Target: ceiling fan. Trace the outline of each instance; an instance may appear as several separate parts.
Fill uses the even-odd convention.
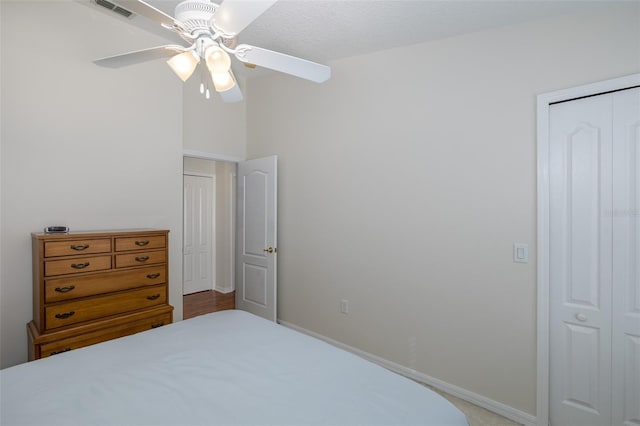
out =
[[[168,45],[150,48],[98,59],[93,62],[104,67],[116,68],[162,58],[169,58],[167,63],[184,82],[193,74],[197,66],[201,65],[201,79],[200,92],[209,98],[209,88],[210,82],[225,102],[234,102],[242,100],[242,95],[231,68],[231,55],[241,62],[250,67],[258,66],[274,70],[319,83],[326,81],[330,76],[331,71],[327,66],[277,52],[246,44],[238,44],[238,34],[278,0],[224,0],[221,5],[208,0],[187,0],[178,4],[175,9],[175,18],[154,7],[143,0],[117,0],[118,4],[157,23],[180,36],[190,46]]]

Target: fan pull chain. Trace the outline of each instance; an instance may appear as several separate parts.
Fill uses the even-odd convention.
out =
[[[200,93],[205,95],[206,100],[210,99],[209,81],[204,71],[204,67],[201,63],[200,68],[200,75],[201,79],[200,88]]]
[[[205,97],[207,100],[210,99],[209,83],[209,79],[205,77],[204,76],[205,82]]]
[[[204,94],[205,90],[204,81],[203,67],[201,63],[200,65],[200,78],[201,76],[200,93],[203,94]]]

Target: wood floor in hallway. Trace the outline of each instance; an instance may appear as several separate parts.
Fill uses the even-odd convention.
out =
[[[183,318],[188,319],[197,316],[213,312],[231,309],[235,309],[235,292],[226,293],[221,293],[214,290],[208,290],[183,296]]]

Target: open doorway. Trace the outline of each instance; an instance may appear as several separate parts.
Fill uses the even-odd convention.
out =
[[[202,314],[235,307],[235,196],[236,163],[232,162],[198,158],[185,155],[183,161],[184,180],[183,217],[183,314],[185,319]]]

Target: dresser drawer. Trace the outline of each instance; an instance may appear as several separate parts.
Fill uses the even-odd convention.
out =
[[[137,289],[129,291],[86,299],[51,305],[45,307],[45,328],[49,330],[65,326],[110,316],[167,303],[167,290],[165,285]]]
[[[111,252],[111,239],[85,239],[83,240],[49,241],[44,242],[44,257],[50,257],[65,256],[83,254],[88,254],[107,253]]]
[[[121,237],[115,239],[115,251],[125,251],[149,249],[162,248],[166,246],[166,236],[142,236],[140,237]]]
[[[98,256],[59,260],[53,260],[45,261],[45,269],[44,267],[45,276],[51,276],[105,270],[111,269],[111,255],[108,256]]]
[[[42,358],[98,343],[133,334],[166,325],[171,323],[171,314],[169,313],[121,325],[71,337],[53,342],[40,345],[40,353]]]
[[[48,303],[62,301],[140,287],[166,283],[166,269],[163,264],[162,266],[152,266],[141,269],[126,271],[121,271],[105,274],[104,273],[92,275],[49,279],[45,280],[45,302]]]
[[[126,254],[117,254],[115,260],[115,267],[118,268],[147,265],[162,263],[166,263],[166,250],[160,250],[158,251],[151,251]]]

